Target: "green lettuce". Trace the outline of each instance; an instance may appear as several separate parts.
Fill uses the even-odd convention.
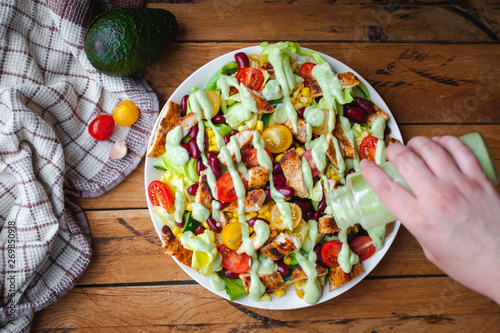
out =
[[[216,91],[220,90],[217,86],[217,82],[219,78],[223,75],[231,75],[237,72],[238,70],[238,66],[236,62],[235,61],[231,61],[223,66],[220,70],[213,74],[212,76],[207,83],[205,90],[211,90]]]
[[[242,280],[240,279],[231,279],[225,276],[222,271],[219,271],[218,273],[222,280],[225,282],[226,286],[225,290],[231,301],[234,301],[239,299],[247,295],[247,294],[243,286]]]

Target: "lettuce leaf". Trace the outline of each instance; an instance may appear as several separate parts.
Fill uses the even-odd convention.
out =
[[[218,91],[217,82],[219,78],[223,75],[231,75],[237,72],[238,71],[238,67],[237,62],[233,61],[226,64],[218,71],[212,75],[212,76],[207,83],[205,90],[209,90]]]
[[[226,292],[228,296],[229,296],[231,301],[234,301],[239,299],[247,295],[247,294],[243,286],[242,280],[240,279],[231,279],[225,276],[222,271],[219,271],[218,273],[222,280],[225,282],[226,286]]]

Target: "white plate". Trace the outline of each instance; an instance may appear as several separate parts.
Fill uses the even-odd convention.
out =
[[[193,87],[203,89],[211,76],[224,65],[229,62],[234,60],[234,54],[241,52],[248,54],[256,54],[261,52],[260,46],[254,46],[233,51],[217,58],[203,66],[186,79],[170,97],[165,106],[166,106],[170,100],[179,104],[183,96],[190,93]],[[370,273],[381,260],[388,250],[394,240],[401,223],[397,220],[390,235],[386,238],[384,247],[380,251],[376,251],[374,255],[363,262],[364,272],[354,279],[331,292],[328,291],[328,281],[323,289],[322,296],[317,304],[330,300],[352,288]],[[296,295],[293,284],[288,286],[286,294],[281,297],[277,297],[272,293],[272,302],[253,302],[247,296],[236,301],[238,303],[247,306],[264,309],[284,310],[289,309],[295,309],[310,306]],[[366,86],[374,103],[390,116],[388,124],[391,131],[391,136],[402,141],[402,136],[392,115],[387,106],[380,96],[369,83],[365,81],[362,77],[349,67],[335,59],[327,55],[320,53],[323,58],[328,61],[335,73],[340,73],[348,71],[354,73]],[[179,266],[189,275],[200,284],[214,293],[228,300],[229,298],[225,291],[216,291],[211,288],[209,278],[201,275],[193,269],[182,264],[176,260]],[[147,157],[145,167],[145,189],[147,198],[147,188],[150,182],[161,179],[161,170],[157,170],[153,166],[157,159]],[[152,221],[159,236],[161,238],[161,229],[163,225],[152,211],[153,207],[148,199],[148,205]],[[154,127],[158,126],[159,118]],[[149,143],[153,140],[152,136]]]

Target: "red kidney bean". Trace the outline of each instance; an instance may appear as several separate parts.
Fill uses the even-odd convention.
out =
[[[319,220],[320,216],[321,216],[319,211],[316,211],[313,216],[313,220],[316,220],[314,221],[319,222]]]
[[[315,253],[316,253],[317,261],[318,262],[323,262],[321,254],[321,250],[323,245],[321,244],[317,244],[314,249]]]
[[[196,126],[192,127],[189,133],[189,137],[192,138],[196,138],[199,131],[199,129],[198,125],[194,125]]]
[[[206,220],[206,221],[211,230],[217,233],[220,233],[222,230],[220,226],[216,220],[214,218],[210,217]]]
[[[264,222],[269,225],[271,223],[266,219],[256,217],[249,219],[247,222],[250,227],[253,227],[256,221],[259,220],[263,221]]]
[[[309,201],[297,200],[294,203],[301,208],[301,209],[303,213],[307,212],[312,211],[313,207],[311,203]]]
[[[283,171],[280,163],[274,163],[273,166],[273,172],[274,174],[281,173]]]
[[[219,209],[221,210],[228,206],[230,203],[224,203],[219,201]]]
[[[185,217],[183,216],[181,223],[175,222],[175,225],[180,228],[183,228],[185,224],[186,220],[185,222]]]
[[[264,192],[266,196],[265,203],[266,203],[270,202],[272,198],[270,192],[270,188],[266,188],[265,187]]]
[[[217,157],[219,153],[220,152],[213,151],[209,151],[207,154],[207,158],[212,158],[210,157],[216,158],[217,158]]]
[[[294,194],[294,188],[290,186],[276,186],[276,190],[286,198],[289,198],[293,196]]]
[[[347,104],[345,105],[344,106],[344,111],[346,116],[356,122],[363,122],[365,121],[367,117],[367,113],[363,110],[357,107],[354,107],[348,104]]]
[[[196,195],[197,192],[199,187],[199,183],[196,183],[188,187],[187,191],[188,193],[189,194],[193,196]]]
[[[235,61],[236,61],[238,65],[238,69],[240,69],[246,67],[250,67],[248,56],[244,53],[243,52],[239,52],[234,55]]]
[[[205,170],[206,168],[206,167],[203,162],[202,159],[198,159],[197,164],[197,174],[200,175],[201,175],[201,171]]]
[[[312,138],[312,139],[316,139],[320,137],[319,135],[313,133]]]
[[[316,212],[312,211],[308,211],[307,213],[306,211],[305,220],[307,221],[311,220],[312,218],[313,220],[314,214]]]
[[[223,267],[223,272],[225,276],[231,279],[239,279],[239,274],[235,273],[232,272],[224,268]]]
[[[225,144],[227,145],[230,141],[230,135],[225,135],[223,139]]]
[[[220,163],[220,162],[217,158],[211,157],[209,158],[208,159],[208,164],[210,167],[216,178],[220,178],[222,175],[222,169]]]
[[[275,186],[287,186],[286,179],[283,175],[279,174],[275,174],[273,177],[273,179]]]
[[[180,107],[181,105],[181,116],[185,116],[187,111],[187,103],[189,95],[184,95],[182,99],[181,100]]]
[[[205,227],[201,225],[198,225],[195,229],[194,233],[196,234],[194,235],[199,235],[204,233],[205,229]]]
[[[283,276],[286,276],[290,274],[290,270],[288,266],[281,261],[278,261],[277,264],[277,269],[279,273]]]
[[[239,134],[239,131],[234,129],[232,129],[229,134],[229,136],[232,136],[237,134],[238,132]]]
[[[318,211],[320,212],[324,212],[327,207],[326,199],[323,195],[323,197],[318,204]]]
[[[304,107],[302,107],[298,109],[297,112],[298,117],[303,118],[304,118],[305,109],[307,108]]]
[[[357,106],[362,109],[369,114],[375,113],[375,111],[371,104],[365,99],[360,97],[355,97],[354,99]]]
[[[349,168],[348,174],[354,173],[355,171],[354,167],[353,169],[352,167],[350,170]]]
[[[189,147],[187,143],[182,143],[179,145],[188,151],[188,153],[190,153],[190,151]],[[191,158],[191,155],[190,156]]]
[[[391,128],[387,126],[386,126],[384,131],[384,135],[389,135],[391,132]]]
[[[225,124],[226,122],[226,120],[224,116],[222,115],[216,115],[216,116],[212,118],[212,122],[215,124]]]
[[[201,153],[199,147],[198,147],[196,139],[192,139],[188,141],[188,145],[191,157],[196,159],[199,158]]]

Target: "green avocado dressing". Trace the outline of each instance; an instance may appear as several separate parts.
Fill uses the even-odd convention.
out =
[[[189,160],[189,154],[186,149],[185,149],[179,145],[182,139],[182,129],[179,125],[170,130],[166,137],[166,142],[165,146],[168,158],[175,164],[180,166],[184,166]]]
[[[225,289],[226,285],[224,281],[222,280],[218,274],[218,273],[215,272],[210,275],[210,284],[213,289],[217,291],[221,291]]]
[[[262,97],[269,101],[277,100],[283,97],[281,91],[279,82],[276,80],[271,80],[266,83],[266,84],[262,91]]]
[[[174,219],[177,223],[181,223],[184,212],[184,210],[185,202],[183,193],[181,191],[177,190],[175,193],[175,199],[174,204],[175,210],[174,215]]]
[[[304,294],[304,301],[308,304],[315,304],[319,301],[321,294],[321,287],[317,278],[317,274],[315,262],[316,262],[316,254],[313,250],[309,252],[309,257],[307,260],[298,250],[294,250],[295,257],[302,268],[304,272],[307,276],[307,280],[305,285]]]
[[[354,253],[350,249],[347,240],[347,229],[345,228],[340,230],[338,235],[339,239],[343,244],[338,256],[338,263],[342,270],[346,273],[350,273],[352,266],[359,262],[359,257]]]

